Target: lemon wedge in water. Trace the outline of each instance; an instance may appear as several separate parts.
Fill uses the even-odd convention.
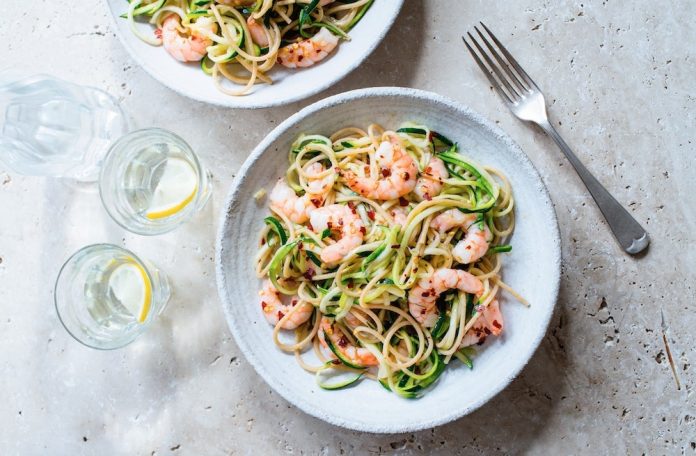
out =
[[[150,219],[158,219],[168,217],[175,214],[180,211],[190,203],[194,198],[198,189],[198,177],[194,169],[187,161],[177,158],[171,158],[167,160],[164,171],[157,184],[145,216]]]
[[[138,263],[124,263],[116,268],[111,274],[109,278],[109,286],[112,296],[120,302],[127,310],[132,315],[136,318],[139,323],[143,323],[146,319],[150,310],[152,291],[150,280],[144,269]]]

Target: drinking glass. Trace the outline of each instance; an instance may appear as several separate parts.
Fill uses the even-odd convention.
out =
[[[189,219],[204,207],[210,196],[211,190],[210,175],[189,145],[180,137],[166,130],[155,128],[150,128],[132,132],[122,137],[113,144],[103,162],[99,183],[102,202],[109,215],[122,227],[137,234],[148,235],[161,234],[172,230]]]
[[[84,345],[98,349],[113,349],[122,347],[132,342],[150,326],[157,315],[162,312],[170,296],[169,284],[162,272],[149,262],[142,260],[126,249],[111,244],[96,244],[82,248],[70,257],[62,267],[56,281],[54,297],[56,309],[60,320],[70,335]]]
[[[115,99],[105,92],[92,87],[84,87],[45,75],[22,77],[11,71],[5,71],[0,74],[0,163],[21,174],[72,178],[81,181],[89,182],[97,179],[101,160],[108,149],[108,145],[127,131],[126,119]]]

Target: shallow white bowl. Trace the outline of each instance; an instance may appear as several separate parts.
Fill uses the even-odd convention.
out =
[[[126,12],[128,3],[123,0],[106,0],[113,19],[113,25],[117,35],[133,59],[153,77],[163,84],[183,95],[196,100],[217,105],[236,108],[261,108],[282,105],[306,98],[330,87],[356,68],[371,53],[384,37],[399,13],[404,0],[376,0],[370,9],[350,33],[351,41],[341,41],[331,56],[321,63],[305,69],[297,70],[286,69],[278,64],[269,74],[275,82],[271,85],[261,84],[254,87],[252,93],[242,96],[232,96],[224,94],[217,90],[211,78],[202,72],[198,63],[183,64],[175,60],[161,47],[155,47],[143,42],[132,33],[126,20],[119,17],[122,13]],[[147,30],[148,24],[144,24],[139,26]]]
[[[371,88],[348,92],[319,101],[290,117],[271,132],[250,155],[232,184],[220,222],[217,243],[217,276],[219,291],[230,328],[238,344],[250,363],[274,390],[305,412],[334,424],[361,431],[389,433],[413,431],[443,424],[469,413],[479,407],[509,384],[530,359],[545,333],[556,301],[560,275],[560,243],[557,221],[548,193],[532,163],[511,139],[488,121],[464,107],[433,93],[401,88]],[[257,203],[252,195],[261,188],[268,188],[285,172],[289,147],[300,133],[316,133],[328,135],[339,128],[354,125],[364,128],[373,121],[393,130],[408,120],[423,123],[458,142],[463,152],[482,163],[498,167],[510,177],[516,202],[517,224],[511,241],[513,252],[505,256],[503,279],[529,300],[531,307],[527,308],[511,299],[504,299],[502,306],[506,326],[502,337],[489,339],[474,360],[474,369],[470,370],[457,361],[452,361],[436,385],[418,400],[406,400],[386,391],[376,382],[365,380],[355,387],[337,391],[324,391],[316,385],[314,377],[301,369],[292,356],[281,352],[272,341],[272,329],[261,314],[257,292],[261,283],[255,276],[253,261],[257,248],[257,236],[268,213],[265,202]]]

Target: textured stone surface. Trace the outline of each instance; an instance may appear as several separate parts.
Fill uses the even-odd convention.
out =
[[[520,144],[540,170],[552,194],[561,225],[564,259],[560,301],[548,334],[530,364],[510,387],[474,414],[443,427],[414,434],[374,436],[345,431],[306,416],[272,393],[240,355],[225,325],[215,290],[213,258],[214,229],[223,195],[248,152],[277,123],[313,99],[274,110],[234,111],[193,103],[160,86],[133,63],[110,30],[110,21],[101,2],[86,2],[72,9],[59,2],[24,2],[10,0],[0,16],[3,62],[31,72],[48,72],[79,83],[100,86],[118,97],[137,126],[162,126],[181,134],[200,154],[214,172],[214,200],[195,221],[164,237],[146,238],[124,233],[104,214],[94,189],[77,189],[55,181],[11,175],[0,169],[0,403],[0,454],[330,454],[369,453],[432,454],[561,453],[696,454],[696,426],[694,308],[696,278],[694,176],[696,85],[693,74],[696,36],[691,20],[696,14],[694,2],[538,1],[407,1],[401,17],[378,50],[340,84],[314,99],[349,89],[373,85],[403,85],[435,91],[454,98],[494,120]],[[52,285],[59,266],[77,247],[100,240],[124,244],[156,262],[169,273],[175,294],[166,312],[149,333],[124,350],[100,353],[77,344],[64,332],[52,308]],[[648,253],[637,259],[622,254],[579,180],[549,139],[512,118],[464,51],[459,35],[480,20],[490,25],[547,93],[556,124],[584,162],[650,231],[653,241]],[[669,338],[682,386],[678,391],[666,358],[660,326],[660,308],[670,324]]]

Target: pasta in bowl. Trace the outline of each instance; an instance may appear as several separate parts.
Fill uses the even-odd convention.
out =
[[[407,398],[417,398],[436,381],[453,358],[473,369],[474,346],[482,345],[489,335],[500,335],[504,326],[498,298],[500,289],[527,303],[502,281],[502,255],[513,248],[505,242],[514,230],[514,200],[510,183],[501,171],[481,165],[460,153],[457,143],[424,125],[408,123],[391,132],[374,123],[365,130],[354,127],[343,128],[326,137],[318,134],[303,134],[290,146],[288,169],[269,194],[271,212],[261,233],[256,264],[257,276],[266,279],[260,293],[260,308],[266,320],[274,326],[274,342],[284,351],[295,353],[301,367],[317,376],[318,385],[328,391],[346,387],[365,377],[377,380],[387,389]],[[293,329],[297,337],[295,343],[283,343],[278,332]],[[320,363],[312,365],[303,359],[303,352],[311,347]]]
[[[318,102],[298,112],[273,130],[251,154],[233,182],[220,222],[216,257],[218,286],[229,328],[250,364],[275,391],[305,412],[337,425],[368,432],[404,432],[437,426],[472,412],[504,388],[528,362],[544,334],[556,300],[560,271],[560,248],[555,213],[542,182],[526,156],[506,135],[469,109],[434,94],[411,89],[373,88],[344,93]],[[455,259],[455,246],[479,233],[488,244],[485,256],[466,264]],[[437,174],[437,165],[426,171],[433,156],[441,159],[448,174],[438,195],[430,194],[425,175]],[[460,208],[475,201],[478,209],[495,201],[484,214],[491,236]],[[383,176],[384,160],[418,168],[417,176]],[[408,194],[373,200],[371,192],[388,192],[384,183],[405,183]],[[465,218],[442,221],[462,223],[451,227],[432,225],[435,218],[455,208]],[[331,190],[310,213],[301,214],[314,198],[302,199],[305,194],[322,193],[330,183]],[[363,236],[358,247],[323,251],[349,236]],[[482,334],[468,330],[483,323],[491,333],[482,345],[476,345]],[[427,295],[409,302],[409,292],[419,285]],[[481,174],[482,183],[464,185],[472,176],[470,165]],[[276,314],[266,313],[259,292],[265,293]],[[297,213],[293,222],[285,212],[287,196]],[[484,312],[497,300],[503,318]],[[276,326],[285,318],[297,324],[295,330]],[[508,288],[528,300],[529,306],[518,303]],[[431,289],[446,287],[432,305]],[[399,145],[414,163],[393,150]],[[505,251],[511,245],[511,252],[488,252],[496,246]],[[496,322],[502,326],[499,336],[493,334]],[[269,209],[275,200],[283,210]],[[345,126],[358,126],[361,130],[342,130]],[[303,367],[320,371],[311,376]],[[469,249],[456,253],[463,259]],[[325,210],[335,204],[345,208]]]
[[[142,67],[162,83],[182,94],[200,101],[231,107],[252,108],[275,106],[302,99],[329,87],[359,65],[384,37],[400,10],[403,0],[358,0],[347,2],[335,0],[151,0],[106,0],[112,14],[116,33],[129,52]]]

